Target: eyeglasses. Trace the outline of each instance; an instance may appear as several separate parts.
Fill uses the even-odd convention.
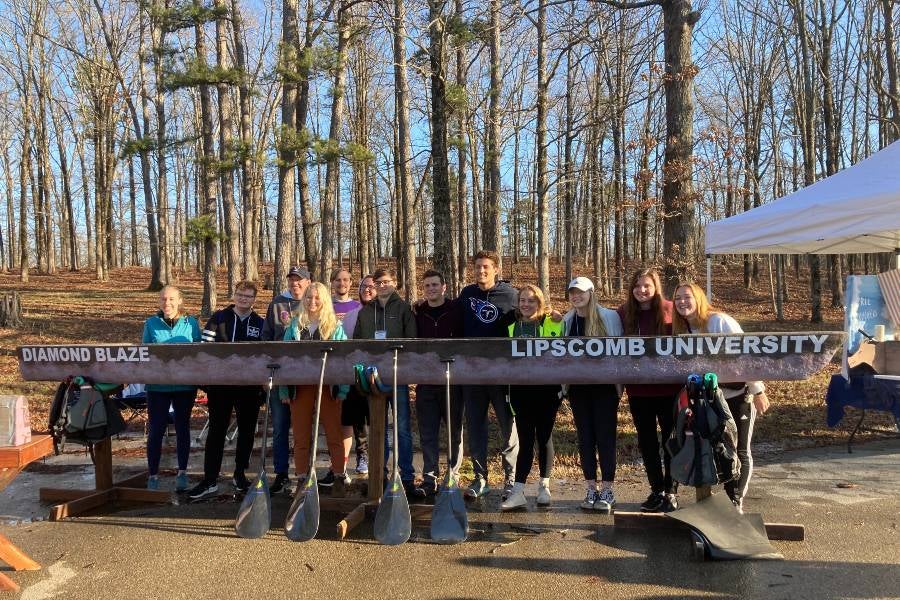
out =
[[[390,285],[393,283],[393,279],[388,279],[384,280],[379,280],[374,282],[375,286],[382,287]]]
[[[364,290],[375,290],[377,286],[373,285],[365,285],[361,287]]]
[[[249,300],[254,300],[256,296],[254,295],[236,293],[234,297]]]

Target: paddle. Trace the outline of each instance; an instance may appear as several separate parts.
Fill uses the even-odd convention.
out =
[[[235,524],[235,531],[242,538],[256,539],[262,537],[269,530],[271,523],[271,501],[265,468],[265,461],[267,449],[267,439],[269,408],[275,371],[280,368],[280,364],[268,364],[267,367],[270,371],[267,386],[267,393],[259,474],[255,483],[246,493],[239,509]]]
[[[468,528],[467,513],[464,498],[458,484],[457,478],[452,461],[451,399],[450,376],[450,365],[454,358],[441,359],[446,363],[446,423],[448,434],[448,454],[447,461],[448,465],[443,484],[435,501],[432,513],[431,526],[431,538],[438,543],[452,544],[466,541]]]
[[[392,405],[394,424],[393,430],[392,477],[382,497],[376,513],[374,528],[374,535],[377,541],[386,545],[398,545],[404,543],[409,539],[411,532],[411,518],[408,501],[401,481],[398,466],[398,424],[397,413],[398,409],[397,392],[397,366],[398,354],[402,346],[395,346],[393,360],[393,394]]]
[[[333,349],[328,347],[322,349],[322,361],[316,403],[314,413],[313,435],[310,457],[309,472],[303,487],[298,490],[288,512],[284,527],[286,536],[292,541],[299,542],[311,540],[316,536],[319,525],[320,511],[318,486],[315,468],[321,400],[323,388],[325,370],[328,354]],[[295,436],[301,434],[303,432],[295,432]]]

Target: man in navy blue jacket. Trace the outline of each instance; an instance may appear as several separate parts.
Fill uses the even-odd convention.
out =
[[[504,471],[504,501],[512,490],[518,449],[518,438],[513,414],[508,401],[508,385],[465,385],[462,390],[465,407],[468,444],[472,459],[475,478],[469,488],[465,491],[466,497],[474,499],[486,495],[489,490],[487,479],[488,407],[492,405],[501,430],[503,447],[501,451]],[[515,321],[515,312],[518,296],[517,290],[508,283],[499,279],[499,255],[490,251],[481,251],[474,255],[475,283],[464,288],[457,299],[463,322],[463,337],[508,337],[508,325]]]
[[[217,494],[218,490],[218,479],[222,463],[225,440],[233,408],[237,421],[237,437],[235,465],[232,483],[237,491],[249,490],[250,483],[245,475],[253,446],[260,406],[264,399],[261,386],[208,386],[206,390],[208,399],[209,427],[205,448],[203,480],[187,493],[194,500]],[[201,334],[202,342],[232,342],[261,341],[264,319],[253,310],[258,288],[252,281],[241,281],[236,285],[232,304],[213,314],[206,324]]]

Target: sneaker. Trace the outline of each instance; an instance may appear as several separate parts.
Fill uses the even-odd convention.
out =
[[[580,508],[587,510],[593,510],[597,499],[597,491],[591,488],[587,490],[585,498],[580,505]]]
[[[646,499],[640,506],[641,511],[651,513],[660,512],[666,500],[666,495],[661,492],[651,492]]]
[[[735,507],[735,508],[739,514],[744,514],[743,508],[742,505],[742,499],[733,499],[732,502]]]
[[[188,478],[186,473],[178,473],[176,479],[175,488],[176,492],[182,492],[187,490],[189,486]]]
[[[507,480],[504,485],[503,491],[501,495],[501,500],[506,501],[513,493],[515,486],[516,481],[512,480]]]
[[[158,476],[150,476],[147,480],[147,486],[146,486],[148,490],[159,490],[159,480]]]
[[[611,511],[615,504],[615,497],[612,488],[603,488],[599,493],[594,504],[593,509],[595,510],[607,512]]]
[[[670,493],[665,495],[664,501],[660,508],[661,512],[666,513],[673,512],[679,508],[677,497],[675,494]]]
[[[422,499],[435,496],[437,492],[437,485],[435,480],[427,479],[414,489],[414,495],[418,498],[422,498]]]
[[[527,507],[527,501],[524,492],[524,484],[514,486],[509,495],[505,500],[503,500],[500,506],[501,510],[507,511],[525,508]]]
[[[188,497],[192,500],[199,500],[205,497],[217,494],[218,490],[218,486],[215,481],[210,482],[203,480],[188,492]]]
[[[549,506],[551,503],[551,495],[549,485],[539,484],[537,497],[536,502],[538,506]]]
[[[413,480],[403,480],[402,483],[407,498],[411,499],[415,499],[419,498],[416,493],[417,488]]]
[[[248,480],[243,471],[235,471],[232,481],[234,487],[236,491],[242,492],[246,492],[251,486],[251,482]]]
[[[318,485],[322,487],[332,487],[336,480],[336,476],[333,471],[329,470],[325,477],[324,477],[318,481]]]
[[[270,493],[275,494],[283,492],[287,493],[289,490],[289,484],[290,480],[287,473],[277,473],[270,487]]]
[[[477,477],[464,492],[465,498],[474,499],[486,496],[490,488],[485,478]]]
[[[356,469],[355,469],[358,474],[365,475],[369,473],[368,459],[366,455],[358,455],[357,458]]]

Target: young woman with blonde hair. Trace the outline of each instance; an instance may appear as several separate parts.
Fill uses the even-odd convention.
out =
[[[770,405],[762,381],[754,381],[743,383],[723,383],[719,386],[722,390],[738,429],[738,439],[737,450],[741,463],[740,479],[725,484],[726,492],[739,511],[743,511],[743,500],[746,496],[752,472],[753,462],[750,447],[754,425],[757,414],[764,414]],[[707,297],[701,287],[694,283],[687,282],[677,285],[673,299],[675,310],[673,317],[673,334],[724,333],[743,333],[742,327],[727,313],[712,310]]]
[[[312,282],[303,294],[303,310],[293,317],[285,332],[284,340],[330,340],[339,341],[348,339],[341,324],[336,317],[328,288],[322,283]],[[338,479],[343,483],[349,483],[345,470],[345,457],[352,439],[344,437],[341,422],[341,406],[350,386],[342,385],[337,388],[337,394],[333,396],[330,385],[323,388],[320,410],[320,420],[324,427],[332,466],[327,475],[318,481],[321,486],[332,486]],[[318,389],[317,385],[301,385],[294,388],[293,398],[289,396],[290,388],[281,388],[282,402],[291,404],[291,423],[294,433],[294,448],[295,470],[300,478],[309,465],[312,435],[317,435],[318,431],[311,431]]]

